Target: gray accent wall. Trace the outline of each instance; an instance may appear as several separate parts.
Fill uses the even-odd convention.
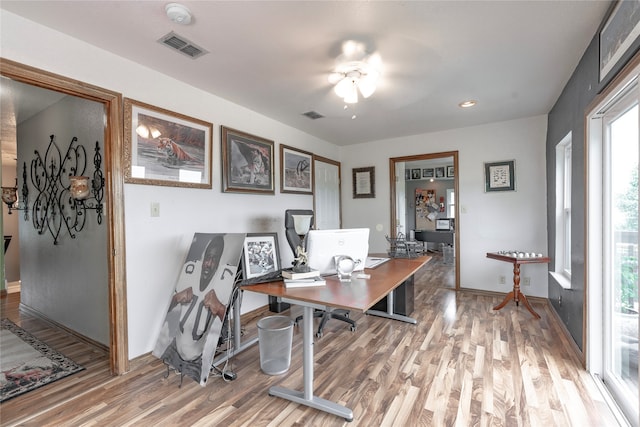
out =
[[[589,105],[633,55],[640,45],[640,39],[636,41],[625,55],[603,82],[599,82],[599,39],[597,31],[579,63],[548,116],[548,122],[546,146],[547,192],[548,253],[551,258],[549,268],[552,272],[555,268],[555,211],[556,207],[555,196],[555,147],[568,133],[572,131],[572,214],[571,247],[572,257],[571,268],[572,272],[571,289],[565,290],[549,275],[548,298],[580,349],[584,351],[583,337],[585,288],[585,166],[584,160],[585,150],[585,115]]]

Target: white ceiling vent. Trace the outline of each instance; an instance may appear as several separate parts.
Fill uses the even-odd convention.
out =
[[[183,54],[193,59],[195,59],[209,52],[200,47],[183,37],[178,35],[174,32],[171,32],[159,39],[158,42],[173,49],[178,51]]]

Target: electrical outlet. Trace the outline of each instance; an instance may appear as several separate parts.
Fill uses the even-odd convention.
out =
[[[522,284],[525,288],[526,287],[530,286],[530,278],[528,277],[524,277],[523,280]]]
[[[504,276],[499,276],[499,283],[504,285],[505,283],[506,285],[506,277]]]

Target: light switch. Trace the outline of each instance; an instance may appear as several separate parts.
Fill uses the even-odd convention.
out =
[[[160,206],[158,202],[152,202],[150,208],[150,216],[153,217],[159,217],[160,215]]]

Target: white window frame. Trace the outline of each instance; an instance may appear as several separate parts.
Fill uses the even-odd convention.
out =
[[[550,272],[560,286],[566,289],[571,289],[571,191],[572,179],[571,175],[572,151],[572,134],[570,131],[556,146],[556,186],[555,190],[556,198],[555,221],[555,266],[554,271]]]

